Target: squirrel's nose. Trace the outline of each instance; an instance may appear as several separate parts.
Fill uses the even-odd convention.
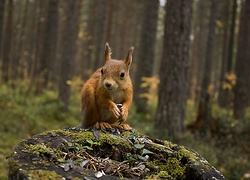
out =
[[[113,85],[110,83],[106,82],[105,85],[108,89],[109,88]]]

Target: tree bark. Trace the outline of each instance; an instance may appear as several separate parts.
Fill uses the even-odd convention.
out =
[[[0,0],[0,65],[2,61],[2,55],[3,51],[2,53],[3,41],[3,35],[4,19],[4,14],[5,10],[4,12],[5,6],[5,0]]]
[[[37,92],[41,92],[48,84],[49,80],[49,78],[51,74],[56,57],[56,47],[57,41],[58,13],[58,5],[59,1],[57,0],[49,0],[48,3],[47,15],[45,27],[44,38],[42,52],[41,51],[40,65],[38,71],[39,76],[39,80],[37,84]]]
[[[33,39],[30,41],[35,41],[34,45],[30,48],[34,50],[34,56],[33,54],[34,59],[32,63],[32,67],[30,71],[31,75],[31,81],[29,91],[33,89],[31,88],[35,88],[37,91],[38,94],[39,92],[39,87],[38,89],[39,81],[39,72],[38,70],[40,65],[41,59],[41,55],[43,47],[44,46],[42,46],[45,39],[44,37],[45,33],[45,23],[46,11],[47,1],[41,0],[39,0],[34,3],[36,3],[36,7],[34,10],[34,14],[35,18],[34,19],[34,23],[35,27],[34,28],[35,30],[34,35],[34,39]]]
[[[13,11],[13,0],[9,0],[8,3],[8,9],[5,31],[4,40],[3,51],[2,68],[2,79],[4,83],[7,83],[10,79],[10,75],[9,70],[10,72],[11,53],[11,49],[12,33]]]
[[[202,68],[198,68],[203,65],[204,61],[205,51],[206,45],[205,41],[206,31],[206,17],[207,9],[205,8],[207,4],[207,2],[203,1],[198,1],[197,4],[196,11],[197,11],[193,17],[195,17],[195,19],[193,19],[194,25],[194,38],[192,46],[192,50],[190,60],[189,77],[189,98],[194,100],[197,104],[198,95],[197,94],[199,88],[200,88],[202,72]]]
[[[151,0],[149,1],[145,1],[144,6],[144,8],[142,12],[147,12],[144,16],[142,24],[141,34],[140,41],[140,45],[138,50],[137,63],[138,67],[136,73],[134,87],[135,94],[137,94],[134,101],[136,105],[137,111],[137,112],[142,113],[146,113],[148,110],[147,105],[147,101],[146,97],[143,97],[144,93],[148,93],[148,88],[145,88],[141,87],[142,81],[142,77],[151,77],[153,72],[153,65],[154,63],[153,58],[155,54],[156,35],[157,27],[158,12],[159,6],[159,0]]]
[[[27,31],[29,4],[29,0],[24,0],[22,1],[13,3],[18,7],[15,9],[15,13],[13,27],[13,32],[12,49],[12,53],[11,74],[11,79],[14,80],[23,80],[25,71],[26,70],[25,66],[25,62],[27,54],[27,50],[25,45],[30,43],[27,40],[27,35],[26,31]],[[19,9],[19,11],[16,10]]]
[[[161,138],[167,133],[170,137],[174,139],[178,139],[182,134],[184,130],[184,125],[185,111],[187,95],[187,70],[189,46],[189,39],[191,24],[190,20],[192,7],[192,0],[179,0],[175,1],[168,1],[165,8],[166,8],[165,29],[163,53],[163,58],[161,63],[160,76],[160,81],[158,101],[158,106],[156,116],[155,129]]]
[[[108,1],[104,0],[98,0],[96,4],[97,4],[97,15],[95,19],[96,20],[95,27],[94,32],[95,30],[94,37],[94,69],[100,68],[104,63],[103,53],[104,51],[105,44],[107,40],[106,38],[107,36],[108,12]]]
[[[229,20],[230,18],[229,13],[230,7],[230,3],[223,1],[222,8],[222,23],[224,24],[223,29],[223,39],[222,60],[220,74],[220,81],[218,99],[218,103],[220,107],[225,107],[227,106],[226,101],[226,93],[224,87],[223,89],[223,84],[225,76],[228,57],[228,52],[229,26]]]
[[[94,49],[93,45],[94,43],[94,38],[93,36],[95,28],[96,21],[95,21],[97,10],[97,1],[95,0],[92,1],[89,1],[88,7],[87,18],[87,25],[86,29],[87,37],[85,41],[83,53],[82,57],[83,61],[82,63],[83,67],[82,72],[83,72],[82,77],[83,75],[83,79],[88,79],[89,75],[88,69],[94,70],[94,57],[93,59]]]
[[[209,24],[209,30],[207,40],[207,46],[206,55],[203,78],[202,82],[200,98],[198,106],[198,112],[196,121],[201,123],[200,124],[200,135],[203,136],[210,136],[210,130],[211,110],[211,99],[210,94],[208,90],[210,82],[211,77],[212,65],[213,44],[214,40],[216,22],[216,18],[218,2],[217,0],[212,0],[210,17]]]
[[[69,100],[70,96],[70,87],[68,81],[71,80],[72,76],[72,62],[75,62],[71,59],[74,59],[78,29],[78,15],[79,7],[78,9],[79,1],[80,0],[75,0],[73,1],[65,1],[65,15],[66,13],[65,19],[64,26],[62,34],[61,47],[61,59],[60,64],[61,62],[59,85],[59,99],[63,104],[63,109],[64,111],[68,111]]]
[[[236,118],[240,118],[244,117],[244,112],[246,108],[246,107],[250,106],[250,73],[249,69],[250,63],[250,53],[249,49],[250,45],[250,0],[245,0],[247,1],[242,1],[242,7],[240,17],[240,23],[239,27],[237,57],[235,71],[237,78],[237,79],[234,91],[234,117]]]
[[[225,11],[224,16],[224,38],[222,62],[220,80],[218,103],[221,107],[228,108],[232,107],[232,103],[233,99],[232,94],[232,90],[233,89],[225,88],[223,85],[225,83],[230,84],[230,79],[227,78],[226,75],[232,73],[233,67],[233,57],[234,53],[233,49],[234,45],[235,31],[236,13],[237,9],[237,0],[233,0],[233,4],[231,8],[229,3],[223,1],[225,7],[224,10]],[[229,17],[229,9],[232,9],[232,15],[231,20]],[[230,32],[228,34],[229,25],[230,25]],[[231,84],[231,87],[233,88],[233,84]],[[229,21],[229,19],[231,22],[231,26]]]
[[[231,21],[229,41],[228,54],[228,61],[227,72],[231,72],[232,71],[233,57],[233,53],[234,55],[233,50],[234,43],[235,29],[236,20],[237,6],[237,0],[233,0],[232,15]]]

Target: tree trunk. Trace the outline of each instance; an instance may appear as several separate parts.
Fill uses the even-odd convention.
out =
[[[192,46],[192,50],[190,59],[189,76],[189,91],[188,89],[189,97],[190,99],[194,99],[195,103],[197,103],[197,98],[198,98],[197,94],[199,87],[200,89],[201,80],[202,68],[198,68],[203,65],[204,61],[204,57],[205,51],[203,50],[207,47],[206,46],[204,38],[206,33],[206,13],[207,11],[205,7],[206,7],[207,2],[203,1],[198,1],[197,4],[196,8],[195,8],[197,12],[195,13],[194,11],[195,19],[193,20],[194,24],[194,38]]]
[[[98,0],[96,4],[97,4],[97,15],[95,21],[96,19],[94,38],[94,69],[100,68],[104,63],[104,59],[103,56],[105,44],[107,40],[106,38],[107,36],[107,27],[108,17],[107,13],[108,9],[108,1],[106,0]]]
[[[235,29],[236,20],[237,6],[237,0],[233,0],[232,15],[231,21],[230,32],[229,40],[228,55],[228,61],[227,72],[231,72],[232,71],[233,57],[233,53],[234,55],[233,50],[234,43]]]
[[[67,111],[68,109],[70,94],[70,87],[68,82],[67,81],[71,80],[72,76],[72,63],[74,58],[75,52],[76,42],[78,30],[78,15],[79,7],[78,9],[79,1],[77,0],[73,0],[75,1],[65,1],[65,14],[66,14],[63,31],[62,33],[61,48],[61,59],[60,63],[61,67],[60,71],[59,88],[59,99],[63,104],[63,110]]]
[[[39,60],[38,56],[40,40],[42,35],[42,24],[40,20],[44,11],[43,9],[44,5],[39,1],[34,1],[30,8],[29,17],[32,17],[28,26],[27,34],[28,32],[27,42],[31,42],[26,45],[26,47],[30,54],[30,58],[27,59],[27,73],[30,80],[29,87],[27,91],[27,94],[35,88],[35,85],[38,77],[37,73],[38,61]]]
[[[6,23],[5,28],[4,40],[3,51],[2,68],[2,79],[4,83],[7,83],[9,81],[10,77],[9,78],[10,74],[9,72],[10,70],[11,54],[11,49],[12,33],[13,11],[13,0],[9,0],[8,3],[8,10]]]
[[[33,49],[34,47],[34,59],[32,63],[31,78],[31,82],[30,87],[32,87],[36,89],[37,93],[39,93],[39,80],[40,82],[39,72],[38,70],[40,66],[42,50],[43,50],[43,45],[45,38],[44,39],[45,31],[45,24],[46,10],[47,2],[49,1],[40,0],[36,1],[36,8],[34,13],[36,16],[34,20],[34,25],[35,25],[34,29],[35,29],[34,35],[34,39],[31,40],[35,41],[34,46],[30,48]]]
[[[226,76],[231,73],[232,73],[233,67],[232,69],[234,50],[233,52],[235,33],[236,12],[237,8],[237,0],[233,0],[231,22],[229,35],[228,36],[229,16],[229,12],[230,7],[228,2],[224,2],[225,9],[224,22],[224,34],[223,55],[221,71],[220,84],[219,91],[218,104],[222,107],[227,108],[232,107],[231,101],[232,102],[233,101],[232,96],[232,92],[233,84],[231,84],[231,80]],[[231,86],[229,88],[228,85],[226,89],[225,84],[227,84]]]
[[[137,112],[141,113],[145,113],[148,111],[147,106],[147,100],[145,96],[143,97],[144,94],[149,93],[148,88],[142,87],[141,88],[142,81],[142,77],[151,77],[153,72],[153,68],[154,60],[153,58],[155,54],[156,37],[157,25],[158,14],[159,4],[159,0],[151,0],[149,1],[145,1],[144,4],[144,8],[142,12],[147,12],[144,16],[142,24],[141,34],[140,41],[140,45],[138,50],[137,63],[137,69],[135,78],[134,89],[136,95],[134,100],[137,108]]]
[[[209,29],[207,43],[207,49],[205,59],[206,57],[205,62],[203,78],[199,103],[198,106],[198,112],[196,121],[201,123],[200,124],[200,135],[203,136],[210,136],[210,130],[211,110],[211,98],[208,89],[210,82],[212,67],[212,63],[213,45],[215,32],[216,18],[218,2],[217,0],[212,0],[211,9],[211,11],[209,23]]]
[[[15,3],[16,9],[19,9],[19,11],[15,10],[14,23],[13,27],[12,56],[11,75],[11,79],[13,80],[17,79],[19,80],[23,79],[25,70],[26,70],[24,65],[25,63],[24,61],[27,50],[26,48],[25,50],[25,45],[30,43],[27,40],[27,35],[26,33],[28,20],[29,2],[28,0],[24,0],[19,2],[19,5],[16,1]]]
[[[230,5],[231,4],[226,1],[223,1],[222,7],[223,11],[222,16],[222,23],[224,24],[223,29],[223,39],[222,60],[220,74],[220,81],[218,99],[218,103],[220,107],[225,107],[228,105],[226,104],[227,100],[226,99],[227,93],[223,87],[224,78],[225,76],[228,57],[228,48],[229,30],[229,21],[230,17],[229,15]]]
[[[19,143],[8,158],[9,166],[9,180],[46,179],[50,179],[54,180],[61,179],[115,180],[126,179],[130,180],[135,179],[181,179],[204,180],[212,179],[225,180],[226,178],[206,160],[199,154],[193,150],[170,142],[152,138],[142,134],[135,136],[133,132],[116,130],[108,131],[84,130],[74,127],[61,130],[47,131],[25,140]],[[94,135],[97,133],[101,136],[98,138]]]
[[[2,49],[3,45],[3,35],[4,19],[4,14],[5,10],[4,12],[5,6],[5,0],[0,0],[0,65],[2,61],[2,52],[3,54],[2,50],[3,48]]]
[[[88,70],[90,69],[94,69],[94,60],[93,56],[94,50],[93,46],[94,42],[93,31],[94,33],[95,27],[96,21],[95,21],[97,9],[97,1],[95,0],[91,0],[93,1],[89,1],[88,7],[87,25],[86,30],[88,39],[87,37],[85,41],[84,48],[82,58],[83,60],[82,65],[83,65],[82,69],[83,75],[82,73],[83,79],[87,79],[88,78],[90,73],[89,72]]]
[[[240,21],[238,39],[238,48],[236,64],[235,71],[237,78],[237,79],[234,91],[234,117],[237,118],[241,118],[244,116],[244,112],[246,108],[246,107],[250,106],[250,73],[249,69],[250,63],[250,53],[249,49],[250,45],[250,0],[245,0],[247,1],[242,1],[242,7],[240,17]]]
[[[41,92],[48,84],[49,80],[49,78],[53,69],[53,62],[55,62],[56,56],[57,33],[58,21],[58,5],[59,1],[57,0],[49,0],[48,3],[47,15],[45,27],[44,38],[42,52],[41,51],[40,65],[38,71],[39,76],[39,80],[37,86],[37,92]]]
[[[131,3],[127,2],[129,1],[124,1],[123,5],[124,13],[122,17],[123,20],[122,21],[121,25],[120,29],[121,27],[121,32],[119,44],[119,55],[121,54],[125,54],[125,53],[127,49],[126,45],[126,41],[128,38],[128,31],[130,30],[129,23],[129,22],[131,18],[130,16],[131,16],[130,12],[131,6],[130,8],[131,4]],[[118,21],[120,20],[119,18]]]
[[[189,38],[191,25],[190,21],[192,5],[192,0],[178,0],[174,1],[168,1],[165,8],[166,8],[165,29],[163,53],[163,58],[161,63],[160,78],[159,94],[158,99],[158,106],[156,116],[155,129],[161,138],[165,135],[166,131],[170,137],[174,139],[178,139],[182,134],[184,130],[184,125],[185,111],[187,95],[187,66],[188,62],[189,42]]]

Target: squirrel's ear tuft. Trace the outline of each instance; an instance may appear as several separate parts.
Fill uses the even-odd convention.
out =
[[[132,62],[132,54],[134,50],[134,46],[133,48],[132,46],[128,52],[127,56],[125,60],[125,64],[126,64],[128,70],[129,70]]]
[[[105,46],[105,62],[106,62],[111,59],[111,53],[112,55],[111,49],[112,48],[110,48],[108,43],[106,43]]]

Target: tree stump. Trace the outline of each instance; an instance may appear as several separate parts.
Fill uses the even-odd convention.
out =
[[[170,142],[151,138],[145,135],[139,134],[136,130],[128,131],[120,131],[117,129],[111,129],[107,131],[102,131],[91,129],[69,128],[65,129],[48,131],[37,135],[32,138],[24,140],[16,146],[13,153],[8,157],[9,163],[9,179],[93,179],[118,179],[122,178],[127,179],[195,179],[225,179],[225,177],[196,152],[185,147],[174,144]]]

